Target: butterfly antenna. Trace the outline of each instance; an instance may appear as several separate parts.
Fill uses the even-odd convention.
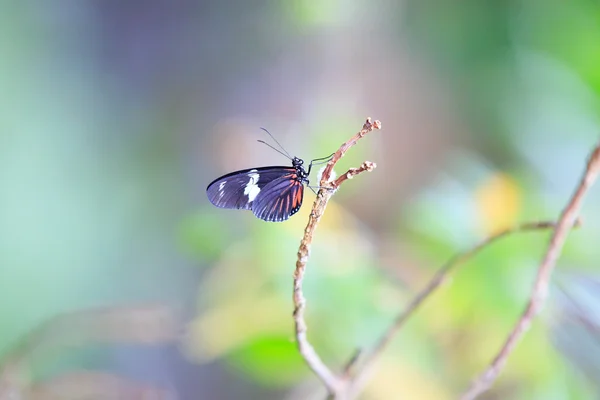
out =
[[[292,159],[292,157],[288,154],[284,153],[278,149],[271,145],[267,143],[262,140],[256,140],[259,142],[266,145],[284,156],[290,159]]]
[[[274,137],[266,128],[262,127],[259,129],[261,129],[267,133],[283,151],[287,156],[287,157],[291,159],[292,158],[291,156],[285,149]],[[273,148],[274,147],[270,146],[271,147]]]

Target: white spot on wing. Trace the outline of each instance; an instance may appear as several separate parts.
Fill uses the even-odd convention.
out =
[[[218,192],[219,190],[219,199],[220,201],[223,197],[225,193],[224,188],[227,181],[222,181],[219,185]]]
[[[246,186],[244,190],[244,194],[248,196],[248,202],[252,202],[260,192],[260,188],[258,187],[258,183],[260,176],[255,169],[250,171],[249,171],[248,175],[250,179]]]

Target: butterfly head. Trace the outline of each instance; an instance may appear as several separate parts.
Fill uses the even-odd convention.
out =
[[[303,160],[297,157],[293,157],[292,160],[292,165],[295,169],[299,179],[304,182],[304,181],[308,182],[307,177],[308,179],[309,172],[306,171],[303,166],[304,162]]]

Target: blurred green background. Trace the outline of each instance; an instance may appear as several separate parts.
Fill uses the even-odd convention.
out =
[[[287,160],[255,140],[267,139],[259,127],[267,127],[292,154],[308,159],[326,156],[358,130],[367,116],[382,120],[383,128],[362,140],[338,166],[338,173],[367,159],[377,163],[378,169],[346,183],[334,197],[317,232],[305,282],[309,338],[328,365],[338,371],[357,348],[367,348],[445,260],[501,228],[521,221],[555,219],[578,181],[585,159],[600,133],[600,2],[587,0],[481,2],[325,0],[255,1],[33,1],[1,0],[0,13],[0,352],[3,356],[0,384],[27,390],[42,382],[51,383],[72,371],[106,371],[141,387],[157,387],[181,399],[322,399],[324,391],[298,355],[293,339],[291,291],[296,252],[314,195],[308,190],[302,211],[283,224],[261,222],[250,213],[216,209],[204,195],[206,184],[223,173],[254,166],[287,164]],[[513,236],[485,250],[461,269],[408,323],[379,362],[379,370],[362,396],[366,399],[453,399],[492,358],[523,308],[549,233],[541,232]],[[549,304],[512,357],[487,399],[592,399],[600,396],[599,245],[600,190],[593,190],[584,210],[584,226],[573,234],[559,263]],[[179,326],[163,313],[139,315],[128,308],[149,304],[164,306],[184,325]],[[36,392],[37,398],[71,398],[60,385]],[[49,343],[49,352],[39,352],[39,342]]]

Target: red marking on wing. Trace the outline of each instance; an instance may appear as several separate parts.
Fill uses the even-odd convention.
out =
[[[292,203],[292,208],[296,208],[297,207],[302,203],[303,197],[303,189],[304,189],[301,183],[299,183],[297,184],[301,186],[296,190],[295,196]]]
[[[289,195],[285,197],[285,208],[286,210],[290,210],[290,204],[291,196]]]

